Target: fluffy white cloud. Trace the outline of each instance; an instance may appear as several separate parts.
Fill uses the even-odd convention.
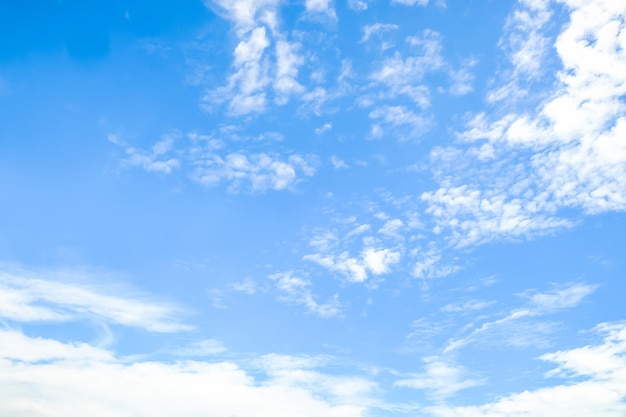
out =
[[[388,248],[378,249],[370,247],[362,250],[359,257],[351,257],[347,251],[343,252],[336,256],[316,254],[305,255],[304,259],[314,262],[332,271],[340,273],[350,282],[365,282],[368,278],[369,274],[378,275],[389,273],[392,267],[400,261],[401,253]]]
[[[558,72],[556,88],[534,109],[521,113],[508,113],[493,119],[484,114],[478,114],[459,138],[471,146],[465,150],[458,150],[460,156],[471,161],[464,165],[462,158],[458,168],[442,173],[441,188],[422,195],[436,221],[435,232],[448,231],[452,243],[462,246],[480,243],[502,237],[516,237],[544,233],[572,225],[571,221],[557,215],[562,208],[574,208],[588,214],[626,210],[626,105],[623,100],[626,89],[626,34],[623,7],[612,1],[583,2],[562,1],[570,13],[570,20],[556,39],[555,46],[563,68]],[[513,15],[508,24],[520,27],[543,25],[550,14],[545,1],[526,1]],[[511,45],[511,58],[517,72],[531,75],[538,71],[536,53],[526,49],[537,47],[537,41],[516,39]],[[472,170],[472,182],[468,182],[467,166]]]
[[[0,331],[0,414],[18,417],[89,416],[95,417],[145,415],[156,417],[211,415],[217,417],[244,416],[362,417],[368,408],[367,399],[374,387],[371,382],[357,377],[334,377],[310,368],[302,370],[296,367],[264,367],[267,377],[260,381],[238,365],[231,362],[182,361],[166,363],[151,361],[133,362],[115,357],[112,353],[83,344],[68,344],[49,339],[34,339],[17,332]]]
[[[203,100],[205,108],[210,111],[217,105],[227,102],[230,115],[237,116],[265,112],[268,102],[268,95],[271,86],[275,97],[274,101],[279,105],[286,104],[292,95],[304,93],[304,88],[297,80],[299,68],[303,63],[303,57],[297,54],[300,46],[297,42],[290,42],[279,29],[278,8],[280,1],[274,0],[245,0],[233,1],[217,0],[213,8],[233,23],[239,41],[233,53],[233,70],[224,86],[208,92]],[[311,6],[317,10],[324,5],[324,1],[315,0]]]

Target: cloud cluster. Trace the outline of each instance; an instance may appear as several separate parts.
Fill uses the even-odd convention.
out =
[[[175,144],[183,141],[181,134],[164,134],[162,139],[158,141],[147,151],[128,146],[115,135],[109,135],[109,140],[119,146],[124,147],[127,157],[121,161],[124,166],[141,168],[149,172],[158,171],[169,175],[175,167],[185,171],[191,180],[207,187],[215,187],[225,183],[228,192],[237,193],[241,191],[256,192],[275,191],[291,189],[304,177],[310,177],[315,174],[316,156],[293,154],[283,157],[274,152],[227,151],[227,143],[210,135],[202,135],[191,133],[187,135],[188,143]]]
[[[309,176],[314,175],[315,169],[305,158],[299,155],[291,155],[284,161],[275,156],[264,153],[248,154],[241,152],[235,152],[222,157],[216,154],[207,156],[194,162],[195,168],[191,176],[194,181],[206,186],[216,186],[223,182],[228,183],[228,191],[237,192],[242,188],[257,192],[262,192],[268,190],[284,190],[294,186],[298,181],[298,174]]]
[[[213,8],[233,23],[238,43],[234,50],[231,74],[228,78],[226,85],[208,93],[204,99],[205,106],[209,111],[217,104],[227,102],[229,115],[236,116],[264,112],[268,104],[268,92],[273,91],[276,104],[286,104],[291,96],[304,94],[305,88],[297,81],[299,69],[305,60],[298,52],[301,45],[297,42],[289,41],[284,33],[280,31],[280,20],[278,14],[279,0],[247,0],[243,1],[215,0]],[[329,1],[307,0],[306,7],[309,12],[331,12]]]
[[[522,237],[571,226],[573,222],[559,213],[566,208],[589,214],[626,210],[626,106],[623,97],[626,92],[626,34],[623,8],[611,1],[588,2],[562,1],[571,11],[570,20],[556,39],[555,47],[562,66],[558,73],[556,87],[536,108],[504,113],[501,117],[480,113],[471,120],[467,129],[459,135],[459,141],[468,145],[445,150],[435,149],[432,156],[437,162],[445,158],[446,152],[459,158],[458,168],[440,172],[440,189],[421,195],[435,221],[435,232],[446,231],[452,243],[461,246],[476,244],[503,237]],[[518,73],[532,73],[538,70],[533,57],[537,54],[526,50],[537,46],[531,31],[527,40],[518,39],[519,33],[515,32],[516,40],[511,43],[511,58]],[[544,2],[523,2],[523,8],[514,13],[513,21],[533,25],[537,24],[526,8],[548,15]]]

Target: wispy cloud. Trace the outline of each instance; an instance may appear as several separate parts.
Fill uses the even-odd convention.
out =
[[[569,379],[566,383],[553,385],[509,395],[489,403],[473,406],[458,406],[445,405],[430,407],[427,410],[431,416],[442,417],[462,416],[467,417],[493,417],[505,415],[512,417],[532,416],[543,417],[561,415],[565,416],[592,417],[599,415],[617,417],[626,414],[626,376],[624,372],[626,368],[626,325],[622,323],[601,324],[595,329],[605,337],[600,343],[567,350],[563,350],[541,356],[541,360],[554,363],[558,366],[547,374],[549,378],[557,376]]]
[[[423,373],[410,375],[409,377],[394,382],[394,386],[404,387],[429,391],[435,397],[441,399],[449,397],[462,390],[484,384],[483,380],[470,377],[468,371],[462,367],[447,360],[436,357],[429,357],[424,359],[425,365],[425,369]]]
[[[340,315],[342,311],[342,307],[336,294],[331,297],[324,303],[319,303],[316,298],[311,289],[311,281],[300,277],[296,274],[292,272],[282,272],[269,276],[269,279],[275,282],[275,285],[280,294],[280,299],[288,303],[298,305],[305,307],[308,312],[323,318],[328,318]]]
[[[527,341],[532,340],[533,332],[548,333],[552,332],[552,327],[543,323],[534,323],[526,327],[522,320],[556,313],[576,307],[585,298],[591,294],[597,289],[597,285],[583,284],[572,284],[562,288],[558,288],[548,292],[528,292],[521,295],[528,300],[524,307],[513,310],[500,319],[483,323],[480,327],[476,328],[464,337],[448,341],[443,353],[449,353],[459,349],[471,343],[478,342],[487,337],[491,342],[496,340],[488,335],[498,334],[499,343],[507,343],[513,345],[519,345],[517,337],[518,332],[514,331],[517,326],[524,326]]]
[[[192,329],[189,325],[182,323],[180,319],[185,310],[170,303],[152,301],[143,296],[129,292],[123,296],[119,291],[106,290],[93,285],[84,285],[59,281],[63,274],[56,274],[52,271],[1,270],[0,275],[0,317],[14,322],[59,322],[83,320],[92,320],[145,329],[152,332],[174,332]]]
[[[367,42],[373,35],[377,35],[388,31],[392,31],[398,29],[398,25],[394,24],[375,23],[370,25],[365,25],[363,28],[363,35],[360,42]]]

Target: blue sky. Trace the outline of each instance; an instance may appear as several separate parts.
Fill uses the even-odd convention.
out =
[[[359,416],[623,416],[626,412],[625,231],[626,227],[626,7],[615,0],[446,1],[442,0],[215,0],[178,2],[41,0],[0,2],[0,414],[15,416]]]

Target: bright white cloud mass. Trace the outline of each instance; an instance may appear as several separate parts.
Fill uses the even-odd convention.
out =
[[[404,0],[250,0],[71,2],[44,1],[0,3],[0,344],[0,416],[85,416],[536,417],[626,416],[626,263],[626,3],[614,0],[509,0],[496,2]]]

